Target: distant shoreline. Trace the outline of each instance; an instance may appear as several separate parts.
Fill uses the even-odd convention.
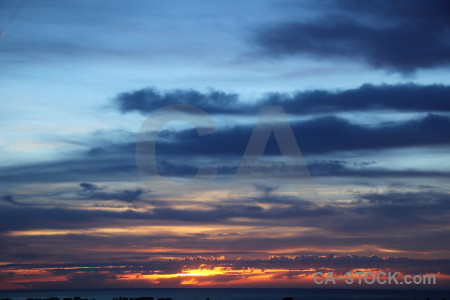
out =
[[[431,300],[450,300],[450,290],[384,289],[308,289],[300,288],[296,289],[288,288],[145,288],[127,289],[119,288],[117,289],[60,289],[38,290],[26,290],[0,291],[0,300],[207,300],[284,300],[307,300],[311,299],[318,300],[338,300],[342,299],[363,300],[383,300],[387,299],[400,300],[426,300],[427,298]]]

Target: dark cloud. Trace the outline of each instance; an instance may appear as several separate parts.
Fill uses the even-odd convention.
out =
[[[84,190],[85,191],[94,191],[100,189],[102,189],[93,184],[89,183],[80,183],[80,185]]]
[[[414,192],[401,193],[393,192],[381,194],[365,194],[360,197],[367,201],[373,205],[399,205],[403,206],[414,205],[422,205],[429,206],[435,204],[446,205],[446,210],[450,209],[450,195],[445,193],[432,192],[426,191],[428,192],[412,193]]]
[[[69,273],[64,280],[58,280],[53,282],[43,281],[39,281],[39,280],[27,282],[24,285],[31,289],[78,289],[81,287],[89,289],[110,288],[117,287],[116,279],[118,279],[117,275],[105,271],[101,272],[97,270],[90,271],[86,271],[82,270],[84,271],[72,272]]]
[[[442,177],[450,178],[450,172],[438,171],[432,171],[413,169],[410,168],[406,170],[396,170],[374,166],[372,167],[367,167],[366,162],[362,162],[362,165],[356,165],[346,161],[324,160],[322,161],[315,161],[309,164],[308,165],[308,170],[312,176],[345,176],[381,178],[391,177],[402,177],[406,178],[417,177]],[[429,187],[434,189],[437,187]],[[419,188],[425,188],[424,186]]]
[[[372,178],[418,178],[422,177],[435,178],[450,178],[450,172],[444,171],[416,169],[412,168],[404,169],[391,169],[387,167],[371,167],[359,166],[347,161],[323,160],[321,161],[312,161],[306,165],[310,175],[315,176],[363,177]],[[256,174],[269,174],[273,178],[290,178],[298,176],[299,172],[297,166],[286,164],[272,165],[268,165],[250,169]],[[171,164],[170,176],[176,176],[185,177],[195,173],[191,170],[196,170],[196,166],[180,163],[178,164]],[[214,168],[219,174],[230,175],[235,175],[238,168],[238,163],[234,164],[227,163],[226,165],[218,165]],[[436,190],[436,186],[419,186],[419,188],[426,189],[431,188]],[[266,192],[260,185],[256,190]],[[266,190],[272,189],[268,186]]]
[[[257,191],[261,191],[266,196],[268,196],[273,192],[277,190],[277,188],[275,187],[263,184],[254,184],[254,186]]]
[[[2,196],[0,199],[4,202],[15,205],[19,205],[18,204],[15,200],[11,195],[4,195],[6,196]]]
[[[300,215],[274,219],[252,219],[251,211],[244,223],[233,219],[224,224],[233,225],[225,232],[213,232],[198,234],[152,231],[137,235],[124,235],[110,234],[92,235],[88,233],[79,234],[21,236],[8,236],[4,243],[3,260],[15,263],[9,266],[1,266],[1,269],[12,267],[19,268],[27,262],[29,268],[34,261],[34,269],[40,264],[47,264],[46,267],[84,267],[129,265],[137,261],[139,267],[133,268],[149,273],[160,269],[160,273],[177,271],[173,265],[155,262],[152,258],[186,255],[249,255],[253,261],[252,266],[266,268],[272,266],[293,266],[298,264],[312,266],[326,265],[358,267],[367,264],[384,264],[394,266],[396,261],[359,257],[359,261],[351,257],[336,259],[332,256],[325,258],[317,258],[302,256],[295,261],[286,258],[276,259],[271,263],[252,259],[257,255],[275,253],[290,255],[329,253],[329,249],[350,248],[361,253],[375,253],[379,248],[399,251],[397,255],[409,255],[416,252],[428,253],[429,257],[445,257],[450,245],[448,238],[448,213],[442,211],[440,206],[433,206],[434,213],[428,212],[422,216],[422,221],[413,223],[406,218],[401,217],[402,211],[397,209],[397,217],[389,212],[390,207],[376,210],[370,206],[365,210],[356,210],[367,204],[361,203],[353,203],[335,207],[336,213],[312,216]],[[144,217],[135,214],[124,220],[126,214],[109,214],[110,218],[104,218],[108,214],[90,213],[88,218],[84,216],[76,228],[80,229],[113,226],[118,228],[135,225],[149,225],[153,223],[135,223],[131,217]],[[178,221],[170,216],[165,224],[175,225],[204,224],[210,221],[201,219],[206,213],[195,221],[191,220],[187,223]],[[17,256],[28,245],[32,245],[36,258],[31,258],[26,262]],[[188,267],[208,263],[203,257],[185,261],[180,265]],[[313,231],[286,233],[282,228],[307,228]],[[422,222],[424,218],[430,216],[444,220],[440,224],[428,221]],[[420,216],[420,210],[411,211],[406,209],[406,214]],[[62,217],[53,219],[55,224],[64,222]],[[243,212],[242,208],[230,208],[225,214],[231,210]],[[183,249],[170,251],[156,250],[161,247],[167,249]],[[250,226],[249,230],[241,230],[241,225]],[[265,229],[274,225],[277,231]],[[74,218],[80,218],[80,214],[75,213]],[[145,253],[134,250],[147,249]],[[235,266],[239,267],[241,262],[235,262]],[[217,211],[211,211],[212,216],[216,215]],[[307,250],[285,250],[302,248]],[[84,268],[80,271],[90,271]],[[29,222],[36,221],[36,217]],[[158,221],[157,226],[163,224]],[[405,260],[404,265],[409,265]],[[198,254],[200,248],[202,253]]]
[[[36,260],[42,257],[42,255],[34,253],[16,253],[15,256],[21,260]]]
[[[140,200],[142,195],[143,195],[144,191],[140,189],[130,190],[125,190],[112,192],[100,191],[104,189],[90,183],[80,183],[80,185],[84,190],[79,194],[88,199],[97,200],[117,200],[127,202],[134,202]]]
[[[292,94],[269,93],[260,102],[261,105],[276,105],[283,106],[287,113],[292,114],[337,113],[337,112],[391,110],[397,110],[402,112],[415,111],[439,111],[446,112],[450,111],[450,106],[448,100],[450,97],[450,87],[443,85],[420,85],[409,83],[411,84],[383,85],[379,85],[365,84],[357,88],[337,91],[315,90],[291,93]]]
[[[306,55],[323,58],[355,60],[362,60],[374,67],[408,73],[421,69],[444,66],[450,64],[450,46],[448,42],[450,26],[450,5],[446,0],[420,1],[408,1],[404,0],[396,1],[385,0],[373,2],[348,0],[331,2],[323,17],[313,20],[294,20],[269,25],[258,29],[253,40],[255,44],[263,49],[267,54],[275,56],[298,55]]]
[[[96,192],[89,195],[89,199],[102,200],[118,200],[128,202],[133,202],[139,200],[143,192],[140,188],[135,190],[125,190],[118,192]]]
[[[446,238],[450,232],[423,231],[421,227],[417,226],[409,230],[399,230],[398,226],[391,228],[383,233],[374,231],[359,232],[356,228],[347,232],[336,230],[330,232],[325,229],[333,229],[337,224],[320,218],[324,230],[300,234],[292,233],[287,236],[286,231],[278,232],[280,224],[268,222],[265,226],[269,225],[278,226],[276,231],[267,232],[264,228],[258,230],[254,227],[245,233],[239,228],[230,227],[228,232],[197,235],[184,233],[180,235],[154,232],[149,232],[144,235],[138,235],[118,236],[113,234],[98,236],[69,234],[65,235],[17,237],[8,237],[6,245],[8,250],[2,253],[2,257],[5,261],[14,262],[9,267],[19,267],[25,262],[14,257],[14,250],[20,250],[21,245],[33,245],[33,252],[41,254],[42,258],[32,261],[27,261],[28,264],[62,264],[68,266],[90,266],[99,265],[108,266],[122,264],[129,262],[137,262],[148,266],[150,258],[167,257],[177,257],[189,255],[228,255],[254,258],[273,253],[288,255],[296,255],[320,253],[330,253],[330,248],[337,252],[341,249],[351,249],[356,252],[363,253],[374,253],[379,252],[379,248],[397,250],[396,255],[410,255],[420,251],[424,257],[444,257],[450,246]],[[301,224],[290,222],[283,226],[309,226],[305,223]],[[362,220],[353,219],[353,227],[357,227]],[[135,249],[149,249],[146,253],[137,253]],[[175,249],[171,251],[157,250],[158,248]],[[371,218],[368,222],[375,222]]]
[[[92,218],[90,212],[85,212],[74,210],[60,209],[56,208],[52,209],[45,209],[28,207],[21,209],[4,209],[0,211],[0,227],[2,231],[36,228],[73,228],[80,225],[84,222],[90,221]],[[100,213],[96,215],[102,215]]]
[[[238,95],[219,92],[202,93],[194,90],[172,90],[164,92],[153,88],[149,88],[132,92],[119,94],[114,100],[118,108],[123,113],[135,111],[145,114],[170,104],[188,104],[203,108],[207,113],[238,114],[256,114],[262,106],[282,106],[288,114],[302,114],[331,113],[351,111],[384,110],[415,111],[439,111],[446,112],[450,111],[448,100],[450,96],[450,87],[443,85],[421,85],[409,83],[411,84],[379,85],[365,84],[357,88],[337,91],[315,90],[287,93],[268,93],[253,104],[243,104]]]
[[[118,95],[115,99],[115,101],[120,111],[125,112],[136,111],[144,113],[147,113],[171,104],[187,104],[196,106],[204,109],[211,113],[239,113],[241,109],[245,109],[245,105],[238,102],[238,95],[219,91],[211,91],[204,93],[190,89],[189,90],[177,89],[163,92],[151,87],[131,92],[125,92]]]
[[[188,209],[183,209],[167,206],[167,202],[163,205],[138,211],[129,210],[121,211],[102,210],[100,206],[94,210],[89,210],[65,208],[45,208],[28,206],[5,208],[0,211],[0,227],[2,232],[30,229],[79,229],[96,227],[109,226],[112,220],[118,225],[123,222],[128,225],[137,224],[153,224],[152,221],[157,221],[200,223],[225,223],[234,218],[247,218],[261,221],[290,219],[289,218],[329,216],[335,214],[333,207],[310,202],[293,197],[284,197],[274,195],[244,199],[234,199],[237,201],[222,201],[218,204],[203,204],[204,208]],[[281,207],[263,208],[259,203],[272,204],[285,204]]]
[[[310,120],[293,123],[292,128],[303,154],[321,154],[339,151],[374,150],[403,147],[450,145],[450,139],[447,133],[450,129],[450,117],[433,114],[429,114],[425,117],[409,121],[387,123],[376,126],[371,126],[356,124],[342,118],[333,116],[318,117]],[[249,126],[238,126],[220,130],[215,133],[198,137],[195,130],[187,130],[180,132],[172,132],[170,140],[161,141],[157,146],[157,152],[170,155],[185,155],[189,154],[208,155],[242,155],[249,140],[250,135],[253,128]],[[266,154],[279,154],[277,143],[268,143],[266,150]]]
[[[250,220],[255,224],[274,222],[279,226],[283,224],[291,226],[293,225],[347,232],[347,234],[383,230],[390,227],[392,231],[415,224],[417,233],[428,226],[445,226],[448,222],[448,216],[450,212],[450,197],[445,193],[431,191],[424,192],[414,192],[404,193],[396,192],[364,194],[358,195],[356,200],[343,206],[339,203],[328,203],[308,201],[296,197],[267,194],[257,197],[230,199],[211,204],[204,203],[201,208],[182,209],[168,206],[155,207],[142,211],[111,211],[98,209],[94,210],[87,210],[63,208],[49,208],[17,207],[5,208],[0,211],[0,227],[3,232],[8,231],[31,229],[79,229],[109,226],[113,220],[117,227],[121,224],[134,225],[153,224],[154,221],[173,222],[185,222],[201,224],[208,223],[221,223],[225,224],[239,218]],[[359,224],[356,228],[355,221]]]
[[[304,121],[290,123],[302,153],[306,155],[319,154],[327,154],[339,151],[357,151],[362,150],[373,151],[386,149],[412,147],[444,147],[449,145],[450,117],[435,114],[429,114],[424,117],[411,120],[385,123],[374,126],[356,124],[342,118],[334,116],[319,117]],[[90,183],[82,182],[88,180],[97,181],[115,180],[120,177],[132,181],[139,180],[135,159],[135,143],[109,143],[98,142],[95,146],[71,159],[51,162],[4,167],[0,168],[0,180],[3,184],[11,182],[43,182],[76,181],[81,182],[85,195],[91,195],[92,199],[106,200],[115,198],[124,201],[137,200],[143,191],[132,190],[109,193]],[[164,138],[157,140],[156,155],[160,173],[165,176],[190,176],[195,174],[200,166],[213,167],[222,174],[234,175],[247,146],[254,126],[248,125],[223,128],[212,134],[199,136],[194,129],[175,132],[165,131],[161,133]],[[329,176],[335,175],[346,176],[363,176],[370,177],[393,176],[400,177],[423,176],[442,177],[449,176],[448,172],[420,170],[391,170],[378,166],[353,166],[328,160],[313,162],[308,166],[312,175]],[[275,139],[270,139],[264,155],[280,155],[279,147]],[[3,202],[12,203],[10,198],[2,198]],[[289,174],[288,170],[278,170]],[[278,169],[274,168],[272,174]]]
[[[263,203],[289,203],[288,207],[278,207],[265,209],[261,206],[253,204],[221,204],[212,206],[213,210],[195,210],[167,208],[159,208],[152,210],[156,217],[168,220],[172,219],[175,220],[195,222],[210,222],[227,220],[235,218],[248,218],[262,220],[268,220],[292,218],[307,217],[316,217],[333,215],[335,212],[332,207],[326,206],[320,206],[313,203],[297,199],[296,203],[291,203],[294,201],[288,201],[284,198],[279,199],[274,197],[273,199],[262,198],[262,199],[253,198],[249,199],[240,199],[240,201],[247,201]]]
[[[113,145],[106,143],[100,143],[100,146],[94,146],[86,151],[67,159],[41,163],[26,164],[4,167],[0,168],[0,183],[17,182],[53,182],[70,181],[81,182],[86,180],[95,181],[101,181],[116,180],[124,177],[131,181],[139,179],[134,158],[134,143],[128,143]],[[82,186],[84,190],[90,186]]]
[[[393,169],[376,165],[371,162],[353,162],[334,160],[314,160],[305,165],[311,176],[325,176],[383,178],[418,178],[422,177],[435,178],[450,178],[450,172],[446,171],[419,169],[415,168],[399,169]],[[159,158],[158,168],[162,176],[188,177],[195,175],[198,169],[198,166],[202,165],[202,160],[197,161],[193,156],[189,162],[176,160],[166,156]],[[297,165],[293,164],[284,164],[278,163],[273,165],[271,164],[250,168],[250,171],[254,174],[270,174],[271,178],[289,178],[298,177],[299,173]],[[239,165],[239,159],[231,159],[206,166],[214,167],[218,174],[232,176],[236,175]],[[268,194],[276,190],[276,188],[268,185],[255,185],[255,190]],[[421,185],[419,188],[426,189],[431,188],[436,190],[436,186]],[[404,183],[400,185],[404,188]],[[394,186],[401,183],[395,183]]]
[[[360,200],[364,205],[359,206],[355,209],[360,213],[364,214],[369,213],[384,216],[417,224],[441,224],[447,221],[442,218],[447,218],[450,213],[450,195],[442,192],[427,191],[425,192],[395,192],[381,193],[365,194],[360,196]]]
[[[387,230],[408,230],[408,228],[415,228],[413,235],[419,240],[426,241],[437,245],[443,249],[450,245],[447,239],[442,240],[441,236],[448,234],[445,229],[450,213],[450,196],[446,193],[432,191],[408,192],[389,191],[384,193],[371,193],[359,195],[359,199],[354,204],[350,210],[357,215],[364,218],[364,221],[359,222],[356,229],[354,225],[355,219],[351,223],[344,219],[337,225],[337,230],[352,231],[369,231],[376,228]],[[435,228],[433,233],[423,231],[426,227]]]

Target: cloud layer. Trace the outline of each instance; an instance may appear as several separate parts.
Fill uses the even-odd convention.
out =
[[[424,2],[398,1],[390,1],[386,0],[369,3],[365,1],[336,1],[329,4],[332,9],[322,17],[312,21],[286,21],[265,26],[257,30],[253,42],[266,53],[276,57],[280,56],[299,55],[323,58],[340,59],[351,61],[359,60],[365,62],[373,67],[404,73],[410,73],[417,70],[444,66],[450,64],[450,46],[448,42],[450,23],[450,14],[449,3],[444,0],[436,0]]]
[[[448,102],[450,95],[450,86],[437,84],[431,85],[410,84],[382,85],[365,84],[357,88],[337,91],[319,90],[311,90],[288,93],[268,93],[253,103],[246,103],[236,94],[219,91],[202,92],[188,89],[178,89],[162,91],[152,87],[118,94],[114,99],[116,108],[123,113],[136,111],[145,114],[168,105],[179,104],[189,104],[203,109],[209,114],[256,114],[262,106],[283,106],[287,113],[301,115],[331,113],[365,111],[363,112],[389,110],[407,112],[450,112],[450,106]]]

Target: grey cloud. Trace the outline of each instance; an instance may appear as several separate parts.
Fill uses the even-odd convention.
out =
[[[89,183],[80,183],[80,185],[84,190],[79,194],[88,199],[97,200],[117,200],[127,202],[134,202],[140,200],[142,195],[143,195],[144,191],[140,189],[116,191],[112,192],[102,191],[103,189],[93,184]]]
[[[354,60],[361,60],[376,68],[381,68],[403,73],[411,73],[419,69],[425,69],[443,66],[447,66],[450,62],[450,45],[447,41],[450,27],[450,12],[448,0],[436,0],[424,2],[420,1],[393,1],[385,0],[373,2],[345,0],[343,1],[333,1],[328,7],[332,9],[324,12],[324,16],[313,20],[296,20],[280,22],[276,24],[263,25],[255,31],[252,42],[264,52],[275,57],[283,56],[302,55],[323,58]]]
[[[19,205],[13,197],[14,196],[9,195],[5,195],[0,198],[2,201],[6,203],[15,205]]]
[[[211,113],[239,113],[242,109],[247,110],[244,104],[238,102],[238,95],[219,91],[211,91],[204,93],[192,89],[187,90],[177,89],[163,92],[151,87],[131,92],[120,93],[115,99],[116,104],[122,113],[134,111],[143,113],[147,113],[165,106],[173,104],[187,104],[197,106],[206,110]]]
[[[363,111],[398,110],[404,112],[426,112],[433,111],[450,112],[450,106],[447,100],[450,96],[450,87],[439,84],[423,85],[410,83],[408,84],[384,84],[380,85],[364,84],[357,88],[336,91],[320,90],[295,91],[287,93],[268,92],[252,104],[245,104],[238,94],[232,94],[220,91],[202,92],[194,90],[184,90],[178,89],[163,91],[151,87],[129,92],[120,93],[114,99],[114,104],[122,113],[135,112],[146,114],[165,106],[175,104],[186,104],[199,107],[212,114],[256,114],[262,106],[283,106],[287,113],[303,115],[309,114]]]

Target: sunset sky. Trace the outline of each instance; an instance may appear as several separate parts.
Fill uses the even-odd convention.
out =
[[[291,1],[287,0],[213,1],[202,0],[100,1],[0,1],[0,289],[191,287],[317,287],[311,279],[314,271],[343,273],[357,270],[392,271],[404,274],[436,274],[439,283],[432,288],[450,288],[450,4],[447,0],[419,1]],[[156,163],[159,174],[147,172],[153,158],[151,146],[156,144]],[[199,169],[210,170],[202,176],[195,175]]]

